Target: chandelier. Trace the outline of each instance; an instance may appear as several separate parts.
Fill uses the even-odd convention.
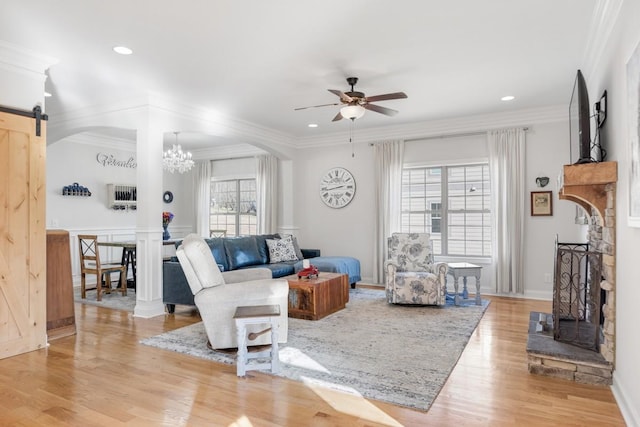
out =
[[[171,173],[175,171],[182,173],[189,171],[193,167],[194,163],[191,152],[183,151],[181,145],[178,144],[178,136],[179,132],[174,132],[176,139],[176,144],[173,145],[171,149],[164,152],[163,155],[163,167]]]

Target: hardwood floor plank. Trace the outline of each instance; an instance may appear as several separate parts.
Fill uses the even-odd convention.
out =
[[[442,390],[427,413],[381,402],[313,388],[301,383],[259,372],[251,372],[247,378],[237,378],[234,367],[138,344],[142,339],[200,321],[197,311],[181,306],[175,313],[148,319],[135,318],[129,313],[76,303],[77,334],[52,341],[47,349],[0,360],[0,426],[232,426],[236,427],[281,426],[416,426],[424,425],[507,426],[559,426],[576,425],[623,426],[624,422],[609,388],[581,384],[529,374],[527,370],[526,342],[530,311],[551,311],[550,302],[491,297],[491,304]]]

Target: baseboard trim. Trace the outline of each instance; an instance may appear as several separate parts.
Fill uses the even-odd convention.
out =
[[[614,369],[613,378],[613,384],[611,387],[612,392],[625,421],[628,426],[640,426],[640,415],[636,407],[630,404],[622,387],[621,386],[621,380],[618,373]]]
[[[548,290],[550,291],[525,291],[523,297],[529,299],[541,300],[545,300],[547,301],[552,300],[553,296],[553,294],[552,290]]]

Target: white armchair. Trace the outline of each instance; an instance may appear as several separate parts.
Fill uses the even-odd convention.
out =
[[[233,275],[225,276],[221,273],[209,247],[202,238],[194,234],[190,234],[183,241],[176,254],[194,296],[194,301],[200,313],[211,347],[215,349],[233,348],[237,347],[236,329],[233,317],[237,306],[250,306],[278,304],[280,308],[278,343],[286,343],[288,328],[288,282],[284,279],[272,279],[270,269],[256,268],[238,271]],[[254,340],[249,342],[249,346],[271,344],[270,334],[261,334]],[[247,326],[247,333],[258,332],[264,329],[261,325]],[[246,280],[235,283],[226,283],[225,278],[233,280]]]
[[[392,237],[388,238],[388,259],[385,263],[386,279],[386,294],[388,303],[415,305],[434,305],[441,306],[446,304],[446,276],[448,267],[446,263],[434,263],[432,242],[428,233],[393,233]]]

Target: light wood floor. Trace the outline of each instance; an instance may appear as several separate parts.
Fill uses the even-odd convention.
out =
[[[76,304],[77,335],[53,340],[48,349],[0,360],[0,426],[236,426],[374,426],[378,425],[407,426],[553,426],[623,426],[624,422],[609,388],[577,384],[528,374],[525,350],[529,311],[550,311],[550,303],[537,301],[493,297],[488,309],[454,370],[432,406],[426,413],[379,402],[314,389],[300,383],[258,372],[251,372],[249,378],[237,379],[234,366],[223,365],[138,344],[141,339],[199,321],[197,312],[178,306],[176,314],[149,319],[133,318],[129,313]]]

